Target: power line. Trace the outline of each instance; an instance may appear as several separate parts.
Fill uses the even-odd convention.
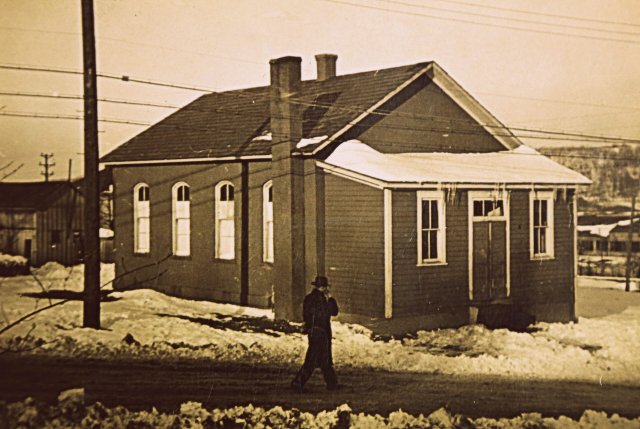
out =
[[[550,99],[531,97],[509,95],[492,93],[488,92],[477,92],[477,94],[491,96],[507,98],[520,99],[527,100],[550,103],[573,105],[602,108],[613,109],[618,109],[639,110],[640,112],[640,107],[628,106],[618,106],[601,104],[578,102],[562,100]]]
[[[606,108],[640,110],[640,107],[626,106],[617,106],[560,100],[547,99],[500,94],[485,92],[477,92],[478,94],[499,97],[530,100],[543,102]],[[0,69],[5,69],[27,71],[52,72],[58,73],[81,74],[81,72],[72,69],[8,64],[0,64]],[[249,98],[253,100],[265,98],[269,96],[265,94],[242,94],[236,91],[229,92],[217,91],[205,88],[199,88],[192,86],[179,86],[180,88],[229,96],[235,96]],[[134,80],[129,78],[125,75],[105,74],[98,74],[99,77],[107,77],[125,81],[131,81],[136,83],[149,84],[164,87],[176,88],[178,84],[169,83],[148,79],[142,79]],[[336,104],[323,104],[316,102],[309,102],[299,99],[293,99],[290,101],[304,103],[310,106],[327,107],[327,106],[340,107],[341,105]],[[352,106],[342,105],[345,108],[354,107],[360,114],[367,110],[357,106]],[[385,111],[378,109],[375,114]],[[432,115],[429,117],[437,117]]]
[[[263,64],[257,62],[218,54],[193,51],[171,47],[139,42],[134,42],[123,39],[108,37],[97,37],[96,39],[100,41],[107,41],[153,48],[171,51],[188,54],[222,59],[232,61],[253,64]],[[0,26],[0,30],[18,31],[48,34],[57,34],[77,37],[82,35],[80,33],[54,30],[45,30],[28,28],[16,27]]]
[[[478,129],[484,127],[506,131],[508,134],[490,133],[495,137],[513,137],[525,139],[593,143],[619,143],[640,144],[640,140],[580,133],[574,133],[563,131],[542,130],[522,127],[509,127],[502,125],[483,125],[470,121],[453,118],[445,118],[452,122],[461,121],[466,125],[478,130],[465,130],[455,129],[450,126],[444,126],[427,128],[417,126],[413,127],[387,124],[378,124],[377,127],[400,130],[408,130],[452,134],[475,135],[484,135],[484,130]],[[48,114],[33,112],[24,112],[2,111],[0,115],[6,116],[51,119],[83,119],[78,116],[61,114]],[[156,125],[152,123],[130,120],[103,118],[100,122],[146,126]],[[162,124],[163,127],[180,130],[199,131],[219,131],[219,128],[203,127],[177,126]],[[407,114],[401,115],[402,111],[394,113],[400,116],[404,116],[414,120],[433,119],[433,116],[414,114]],[[373,111],[372,115],[390,116],[393,112]],[[370,125],[352,121],[348,124],[357,127],[366,127]],[[293,103],[307,104],[324,108],[324,104],[295,102]],[[538,134],[536,135],[510,133],[516,131]],[[347,107],[338,107],[338,109],[355,110]],[[198,110],[205,113],[209,110]],[[364,110],[356,110],[356,112],[364,112]]]
[[[567,37],[572,37],[593,40],[616,42],[634,44],[640,44],[640,40],[621,39],[615,38],[609,38],[572,33],[566,33],[554,31],[543,30],[505,25],[483,22],[479,22],[465,19],[449,17],[445,17],[417,12],[412,12],[389,8],[375,6],[364,4],[353,3],[341,0],[319,0],[326,2],[351,6],[353,7],[374,10],[419,17],[428,18],[439,20],[456,22],[481,26],[496,28],[509,29],[518,31]]]
[[[80,116],[73,115],[57,114],[45,114],[33,112],[22,112],[0,111],[0,116],[20,117],[27,118],[54,119],[79,120],[83,120],[84,118]],[[97,120],[101,122],[132,125],[149,126],[153,124],[149,123],[143,122],[116,119],[102,118]]]
[[[14,116],[32,118],[61,119],[76,120],[82,120],[83,118],[79,116],[65,115],[51,115],[32,113],[0,112],[0,116]],[[595,159],[616,160],[625,160],[629,161],[640,162],[640,158],[614,157],[582,155],[575,155],[556,153],[544,151],[544,155],[551,156],[569,158]],[[152,124],[130,121],[126,121],[114,119],[99,119],[100,122],[106,122],[122,124],[139,125],[143,125],[147,126]],[[478,133],[452,130],[432,129],[423,129],[423,131],[447,132],[451,134],[480,134]],[[385,140],[377,140],[378,142],[391,143],[405,143],[404,141],[383,139]],[[168,126],[180,130],[192,130],[195,128],[179,126]],[[557,138],[557,140],[580,142],[584,142],[583,140],[573,139],[563,139]],[[554,138],[537,137],[540,139],[547,140],[553,140]],[[507,154],[513,154],[510,152],[500,152]],[[212,130],[210,129],[202,128],[201,130]],[[528,138],[530,137],[520,136],[522,138]]]
[[[613,30],[596,28],[577,25],[553,23],[513,17],[509,17],[493,15],[489,15],[481,13],[459,10],[443,8],[443,7],[430,6],[397,0],[377,0],[377,1],[411,7],[445,12],[493,19],[504,20],[512,22],[517,22],[555,27],[579,30],[583,30],[615,34],[636,36],[640,36],[640,33],[627,31]]]
[[[506,130],[508,132],[513,130],[530,133],[545,134],[554,136],[577,137],[590,140],[610,142],[629,143],[638,144],[640,140],[578,133],[569,133],[565,131],[546,130],[521,127],[513,127],[479,124],[463,119],[440,117],[445,120],[451,121],[464,122],[470,125]],[[132,79],[126,76],[117,77],[111,74],[98,74],[99,77],[107,77],[127,81],[158,86],[212,92],[211,90],[193,87],[183,86],[146,79]],[[15,70],[47,72],[81,74],[81,72],[69,69],[0,64],[0,69],[4,68]],[[291,99],[290,102],[302,104],[314,107],[327,107],[348,110],[358,113],[363,113],[368,110],[361,107],[306,101],[299,99]],[[236,91],[231,92],[214,92],[220,95],[242,97],[252,99],[269,97],[268,95],[260,94],[249,95]],[[402,112],[385,111],[378,109],[370,114],[387,116],[393,114],[403,115]],[[433,119],[439,117],[432,115],[404,114],[415,119]],[[126,123],[137,125],[152,125],[147,123],[115,120],[103,120],[103,122]],[[538,139],[542,137],[526,135],[519,137]],[[438,132],[455,132],[447,129],[439,129]],[[514,137],[510,134],[505,135],[495,135],[499,137]],[[350,125],[358,125],[352,121]],[[19,116],[15,114],[5,116]],[[570,139],[560,139],[570,141]]]
[[[135,78],[127,75],[121,75],[102,73],[98,73],[96,77],[111,79],[127,82],[141,83],[151,85],[167,87],[178,89],[188,90],[202,92],[211,93],[217,91],[207,88],[202,88],[195,86],[191,86],[175,83],[160,83],[155,81],[144,79]],[[82,75],[84,72],[66,68],[58,68],[35,66],[22,65],[0,64],[0,69],[27,71],[46,72],[77,75]]]
[[[73,100],[83,100],[83,95],[59,94],[52,94],[29,92],[6,92],[0,91],[0,96],[34,97],[39,98],[66,99]],[[178,109],[181,107],[179,106],[167,104],[146,102],[131,100],[108,98],[98,98],[98,102],[103,102],[119,104],[164,108]]]
[[[541,12],[529,11],[511,8],[500,7],[455,0],[437,0],[435,1],[453,4],[457,4],[481,8],[497,10],[538,16],[549,17],[571,20],[604,24],[608,24],[626,26],[640,27],[640,24],[603,20],[588,18],[565,15],[545,13]]]

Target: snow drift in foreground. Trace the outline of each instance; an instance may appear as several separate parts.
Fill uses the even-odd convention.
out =
[[[543,418],[539,413],[527,413],[511,419],[503,418],[499,419],[483,418],[473,419],[460,415],[452,415],[443,407],[428,415],[415,416],[400,410],[391,413],[387,416],[354,413],[346,403],[333,410],[323,411],[316,414],[278,407],[266,409],[249,405],[223,409],[206,410],[199,402],[185,402],[174,413],[161,413],[155,410],[134,412],[122,407],[108,408],[99,403],[85,406],[83,389],[73,389],[60,393],[56,406],[48,406],[28,398],[24,401],[7,404],[0,402],[0,426],[5,427],[38,428],[69,428],[73,427],[94,428],[285,428],[323,429],[328,428],[378,429],[429,428],[561,428],[566,429],[607,428],[640,428],[640,418],[626,419],[615,414],[610,416],[603,412],[585,411],[578,421],[562,416],[558,418]]]
[[[306,348],[306,339],[297,325],[275,320],[271,311],[233,305],[174,298],[149,289],[110,293],[112,301],[102,303],[102,330],[82,329],[82,302],[72,301],[40,313],[23,323],[0,335],[0,348],[81,357],[137,359],[160,358],[212,359],[252,363],[272,363],[300,365]],[[571,379],[603,384],[616,383],[640,385],[640,302],[638,294],[621,293],[621,298],[637,302],[620,313],[601,318],[581,318],[579,323],[558,324],[539,323],[531,333],[518,333],[505,330],[489,330],[480,325],[418,333],[415,337],[388,341],[377,340],[368,329],[361,326],[334,322],[333,354],[336,365],[399,371],[412,371],[458,375],[495,375],[537,379]],[[38,307],[49,305],[49,299],[25,297],[24,293],[36,293],[46,289],[77,291],[82,290],[82,267],[68,269],[55,264],[48,264],[36,271],[40,284],[29,276],[0,279],[0,303],[5,320],[0,322],[0,328]],[[103,285],[113,277],[113,265],[102,265]]]

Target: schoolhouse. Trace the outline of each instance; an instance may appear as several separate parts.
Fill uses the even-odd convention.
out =
[[[105,155],[101,161],[112,169],[114,188],[114,237],[117,289],[148,287],[177,296],[262,307],[273,306],[276,318],[300,321],[302,300],[316,274],[327,275],[341,310],[341,320],[359,322],[381,333],[458,326],[476,321],[479,311],[497,306],[517,308],[539,321],[567,321],[575,319],[576,233],[576,189],[590,180],[527,147],[433,61],[346,75],[336,75],[336,55],[316,55],[318,79],[301,81],[301,57],[286,57],[270,60],[270,86],[206,94]]]

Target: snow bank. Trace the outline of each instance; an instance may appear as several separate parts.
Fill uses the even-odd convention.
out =
[[[100,403],[86,405],[82,388],[60,393],[58,405],[48,406],[29,398],[23,401],[9,404],[0,403],[0,420],[8,427],[34,428],[91,427],[130,427],[203,428],[207,427],[278,428],[304,428],[309,429],[342,428],[367,429],[440,428],[582,428],[640,428],[640,418],[628,419],[615,414],[609,417],[606,413],[586,410],[578,421],[562,416],[558,418],[545,418],[537,413],[527,413],[511,419],[471,418],[462,415],[452,414],[443,407],[426,416],[422,415],[415,416],[399,410],[384,416],[377,414],[354,413],[346,403],[334,409],[315,414],[294,409],[284,409],[278,406],[268,409],[249,405],[223,409],[206,410],[199,402],[184,402],[177,411],[169,413],[160,413],[154,408],[150,411],[130,411],[124,407],[107,408]]]
[[[375,340],[371,332],[362,326],[334,322],[333,355],[337,366],[474,376],[493,375],[535,379],[556,379],[589,381],[595,383],[622,383],[640,386],[640,306],[629,306],[624,312],[601,318],[580,318],[579,323],[540,323],[531,333],[518,333],[505,330],[491,330],[479,325],[417,333],[416,337],[387,341]],[[82,357],[171,358],[197,358],[259,363],[266,362],[297,366],[302,362],[306,348],[306,338],[300,331],[299,325],[274,320],[270,310],[174,298],[149,289],[110,293],[114,300],[102,304],[101,317],[102,330],[82,329],[82,302],[73,301],[40,313],[0,336],[0,346],[21,344],[26,347],[42,344],[32,352]],[[30,277],[5,278],[0,286],[0,302],[7,320],[15,320],[22,315],[48,304],[48,300],[25,297],[23,293],[40,291],[41,287]],[[82,267],[66,268],[64,273],[53,265],[42,270],[44,286],[82,290]],[[103,265],[102,276],[113,276],[113,265]],[[7,322],[0,321],[0,329]]]
[[[25,257],[17,255],[11,255],[0,253],[0,266],[21,266],[26,265],[28,261]]]

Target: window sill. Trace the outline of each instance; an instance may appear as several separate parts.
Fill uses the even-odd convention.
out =
[[[535,255],[530,258],[530,260],[535,261],[546,261],[553,260],[556,258],[552,255]]]
[[[432,262],[420,262],[416,265],[419,267],[425,267],[442,266],[446,266],[449,264],[445,261],[434,261]]]
[[[236,259],[230,259],[214,258],[213,261],[217,263],[230,264],[234,264],[236,263]]]
[[[150,257],[150,252],[135,252],[134,250],[133,254],[134,256],[139,257]]]
[[[183,260],[190,260],[192,259],[191,255],[178,255],[172,254],[171,257],[172,259]]]

